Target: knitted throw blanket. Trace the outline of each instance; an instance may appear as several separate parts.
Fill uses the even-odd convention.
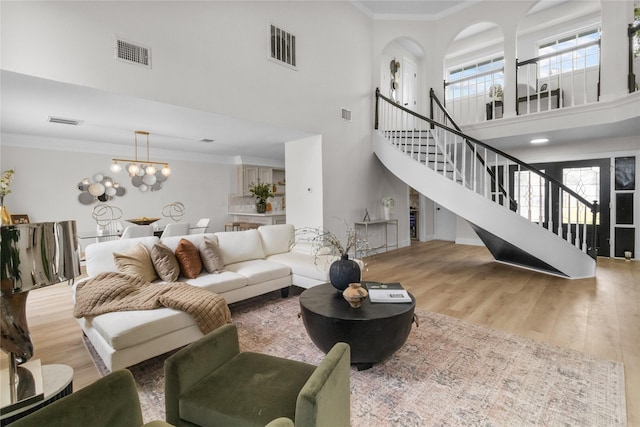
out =
[[[224,298],[217,294],[188,284],[179,282],[155,284],[138,277],[116,272],[104,272],[78,285],[76,291],[76,301],[73,314],[77,318],[119,311],[148,310],[165,307],[183,311],[190,314],[193,318],[204,335],[223,325],[231,322],[231,314]]]

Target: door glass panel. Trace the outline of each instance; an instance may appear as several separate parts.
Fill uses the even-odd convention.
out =
[[[616,224],[633,224],[633,193],[620,193],[615,195],[616,211]]]
[[[540,175],[527,171],[516,171],[514,175],[517,201],[520,215],[532,221],[541,223],[545,221],[545,210],[544,206],[545,194],[545,185],[544,180]]]
[[[594,166],[595,167],[572,168],[563,168],[563,184],[572,190],[589,202],[599,201],[600,197],[600,167]],[[562,204],[563,216],[563,223],[576,223],[581,224],[585,223],[585,215],[586,217],[586,223],[591,224],[591,212],[585,212],[584,206],[578,204],[574,198],[564,192]],[[596,223],[599,224],[600,218],[599,212],[596,217]]]
[[[619,191],[622,190],[635,190],[635,157],[623,157],[615,159],[615,190]]]

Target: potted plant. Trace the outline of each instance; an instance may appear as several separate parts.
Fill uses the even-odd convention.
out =
[[[11,169],[3,172],[0,178],[0,200],[1,220],[2,225],[9,225],[12,223],[11,218],[4,204],[4,197],[11,193],[10,185],[15,171]]]
[[[274,193],[272,191],[272,184],[268,183],[261,183],[259,178],[257,184],[251,183],[249,187],[250,192],[256,199],[256,207],[258,213],[266,213],[266,208],[267,198],[274,197]]]
[[[491,100],[494,101],[502,101],[503,99],[503,90],[501,85],[497,83],[490,85],[488,95]]]
[[[388,196],[382,199],[382,202],[384,218],[386,220],[390,219],[391,214],[393,213],[393,209],[395,206],[395,201],[392,197]]]

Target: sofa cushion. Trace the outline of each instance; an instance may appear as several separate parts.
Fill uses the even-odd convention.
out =
[[[122,350],[187,327],[193,326],[194,322],[193,317],[185,312],[168,308],[159,308],[152,310],[128,311],[107,313],[87,319],[90,323],[111,346],[116,350]]]
[[[289,252],[287,253],[273,255],[267,258],[268,261],[281,263],[288,266],[291,270],[293,274],[310,278],[324,282],[329,282],[329,268],[334,261],[339,259],[339,257],[330,255],[321,255],[315,256],[300,252]]]
[[[218,240],[218,246],[222,255],[225,266],[240,262],[265,258],[265,254],[262,245],[260,234],[255,228],[251,230],[228,232],[221,232],[215,233]]]
[[[88,245],[85,250],[86,264],[86,271],[88,276],[93,277],[103,272],[114,272],[118,271],[113,255],[114,252],[124,253],[133,249],[138,243],[142,243],[149,251],[155,243],[159,241],[158,237],[152,236],[128,239],[121,239],[110,241],[95,243]]]
[[[244,261],[232,264],[225,265],[225,270],[239,274],[247,278],[247,284],[252,285],[288,276],[291,274],[291,269],[285,265],[264,260],[253,260],[249,261]]]
[[[215,242],[218,243],[216,236],[212,233],[201,233],[199,234],[188,235],[182,236],[175,236],[165,237],[161,239],[161,242],[171,249],[175,252],[179,243],[183,238],[191,242],[197,247],[199,247],[205,237],[211,239]]]
[[[175,251],[175,255],[180,266],[181,275],[187,278],[195,278],[199,276],[202,271],[203,266],[198,248],[190,241],[186,239],[181,239]]]
[[[141,277],[145,280],[151,282],[157,279],[157,275],[148,250],[143,244],[139,243],[132,249],[125,253],[114,252],[113,255],[114,261],[119,272],[127,274],[132,276]]]
[[[216,273],[220,271],[224,268],[224,263],[220,251],[216,242],[212,239],[205,237],[203,241],[198,248],[199,250],[202,261],[204,267],[208,273]]]
[[[221,271],[220,273],[214,274],[207,274],[209,273],[202,274],[196,278],[188,279],[182,278],[179,280],[207,290],[219,294],[247,286],[248,280],[245,276],[229,271]]]
[[[271,225],[261,226],[258,228],[261,238],[265,255],[268,256],[281,253],[288,252],[294,243],[295,233],[295,227],[291,224],[278,224],[276,225]]]
[[[224,364],[222,368],[217,369],[187,390],[179,398],[180,418],[196,425],[249,425],[262,426],[279,417],[295,418],[296,406],[298,395],[317,367],[306,363],[258,353],[243,352],[236,355]]]
[[[165,245],[158,241],[151,249],[151,258],[155,269],[158,275],[163,281],[170,282],[176,281],[180,273],[180,266],[176,257],[173,251]]]

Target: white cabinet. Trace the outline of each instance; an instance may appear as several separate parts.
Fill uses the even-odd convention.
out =
[[[259,183],[257,182],[275,184],[277,179],[284,183],[284,170],[280,169],[274,169],[270,167],[265,167],[250,165],[238,165],[236,173],[237,185],[238,194],[245,195],[252,195],[248,188],[253,184]],[[284,185],[282,188],[278,190],[278,194],[284,194]],[[279,171],[279,174],[274,175],[274,171]]]
[[[273,182],[272,177],[272,168],[264,167],[258,167],[258,176],[261,183],[269,183],[271,184]]]

